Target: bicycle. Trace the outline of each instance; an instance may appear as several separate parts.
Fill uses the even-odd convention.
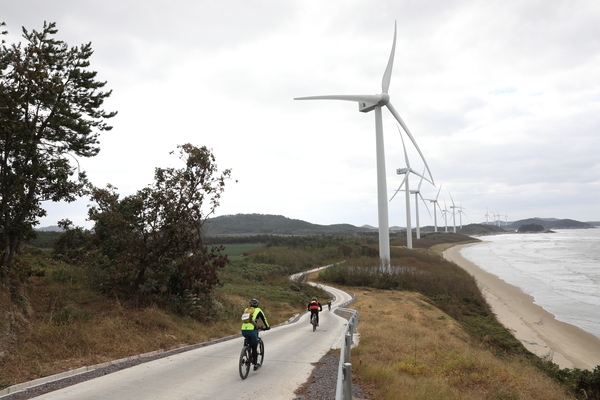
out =
[[[247,338],[244,337],[244,342],[243,347],[240,354],[239,363],[239,372],[241,379],[246,379],[249,373],[252,362],[252,351],[250,343]],[[264,356],[264,343],[260,335],[260,330],[266,330],[260,327],[257,330],[258,337],[257,352],[257,361],[262,367]]]
[[[318,325],[317,318],[317,314],[315,313],[313,314],[311,314],[311,323],[313,327],[313,332],[315,332]]]

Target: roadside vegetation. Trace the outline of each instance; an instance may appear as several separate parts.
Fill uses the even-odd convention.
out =
[[[459,240],[470,241],[475,240],[461,235],[445,234],[431,234],[418,241],[420,248],[409,250],[404,247],[391,248],[391,273],[382,273],[377,260],[353,259],[320,272],[318,278],[322,283],[345,287],[347,291],[356,293],[357,301],[351,306],[360,312],[360,344],[353,352],[353,368],[362,382],[373,390],[373,398],[388,399],[600,399],[600,365],[593,371],[577,369],[561,369],[549,359],[541,359],[531,353],[503,326],[496,319],[478,288],[474,279],[461,268],[440,256],[442,251]],[[439,235],[449,238],[448,243],[441,243]]]
[[[327,302],[328,295],[301,281],[290,281],[289,275],[315,267],[345,260],[341,266],[331,267],[314,278],[355,293],[357,300],[352,306],[360,312],[360,345],[352,351],[354,375],[372,399],[412,399],[563,399],[568,398],[597,399],[600,371],[562,370],[548,360],[541,360],[527,351],[493,316],[471,277],[438,255],[444,247],[473,239],[462,235],[448,234],[430,234],[417,241],[425,248],[409,250],[394,246],[392,266],[403,267],[388,275],[377,273],[378,257],[376,239],[368,236],[337,237],[321,236],[302,237],[256,236],[254,242],[245,236],[240,244],[224,244],[224,253],[233,260],[218,271],[219,281],[211,293],[211,308],[205,313],[188,314],[158,305],[136,305],[104,292],[88,268],[63,262],[55,250],[26,247],[18,258],[31,272],[28,282],[17,294],[4,288],[0,292],[0,383],[2,387],[75,368],[158,350],[165,350],[239,333],[239,312],[253,296],[259,298],[271,325],[283,323],[304,310],[307,300],[314,295]],[[392,244],[401,241],[402,237],[392,237]]]

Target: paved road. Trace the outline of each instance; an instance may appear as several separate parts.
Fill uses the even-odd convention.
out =
[[[39,399],[113,399],[249,399],[253,398],[284,399],[293,399],[295,390],[309,378],[314,363],[332,348],[339,348],[342,333],[347,321],[333,313],[334,308],[350,300],[350,295],[335,288],[323,287],[336,296],[331,313],[326,306],[320,316],[320,325],[314,333],[308,319],[310,314],[304,314],[298,322],[276,327],[261,334],[265,344],[265,357],[263,367],[255,372],[251,370],[247,380],[241,380],[238,373],[238,362],[243,340],[239,338],[193,350],[142,364],[40,396]]]

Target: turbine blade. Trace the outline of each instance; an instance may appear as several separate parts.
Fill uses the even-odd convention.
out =
[[[426,208],[430,217],[431,217],[431,214],[428,208],[427,203],[426,203],[424,198],[422,196],[420,192],[417,192],[422,201]]]
[[[455,208],[455,204],[452,197],[450,192],[448,192],[451,198],[453,208],[454,206]]]
[[[397,128],[399,132],[402,142],[404,154],[405,156],[405,161],[408,168],[410,169],[410,165],[408,157],[406,150],[404,141],[402,135],[402,131],[401,133],[400,126],[399,128],[397,124]]]
[[[337,100],[359,102],[363,102],[371,104],[377,104],[384,98],[380,95],[319,95],[318,96],[314,96],[298,97],[293,100]]]
[[[438,198],[441,191],[442,185],[441,183],[440,186],[440,187],[436,196],[435,198],[436,202]]]
[[[389,202],[391,202],[396,195],[400,192],[402,187],[406,181],[406,180],[408,176],[408,171],[405,175],[404,180],[403,178],[402,182],[398,188],[395,192],[393,196],[390,198]]]
[[[424,180],[425,180],[431,183],[428,178],[423,175],[412,169],[410,169],[410,172],[417,176],[421,177],[423,181]],[[418,188],[419,190],[420,188],[420,184]]]
[[[389,110],[403,128],[407,135],[411,140],[418,152],[422,159],[431,179],[431,183],[433,184],[434,180],[430,170],[426,161],[421,151],[412,135],[408,129],[408,128],[398,113],[389,101],[386,105]]]
[[[425,174],[425,170],[424,168],[422,175],[421,174],[421,179],[418,186],[417,191],[421,192],[420,191],[420,190],[423,180],[425,179],[423,175]]]
[[[387,94],[389,89],[393,67],[394,58],[395,56],[396,38],[397,30],[396,23],[395,21],[394,31],[394,35],[392,47],[390,57],[385,71],[383,76],[382,83],[382,92]]]

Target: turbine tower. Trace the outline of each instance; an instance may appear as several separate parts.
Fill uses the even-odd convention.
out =
[[[382,90],[381,94],[371,95],[328,95],[303,97],[295,98],[295,100],[339,100],[357,102],[359,111],[365,113],[375,110],[377,174],[378,210],[379,240],[379,246],[381,265],[387,265],[390,260],[389,225],[385,163],[382,114],[382,107],[386,107],[402,127],[415,146],[421,157],[433,182],[433,177],[425,160],[413,137],[408,128],[398,113],[390,102],[390,97],[388,93],[391,79],[395,51],[397,30],[395,22],[394,35],[390,56],[382,80]]]

